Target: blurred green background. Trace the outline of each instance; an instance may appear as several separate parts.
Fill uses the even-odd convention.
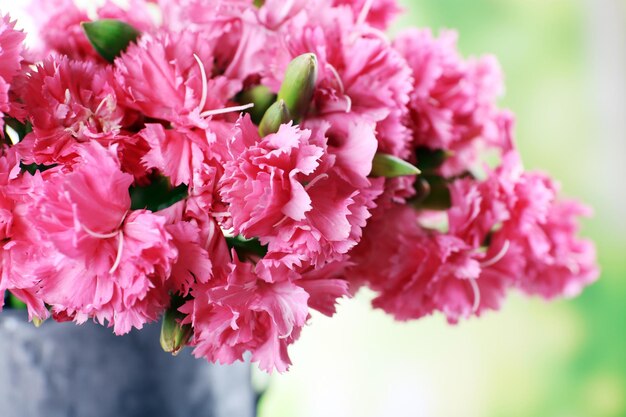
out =
[[[498,57],[506,73],[507,92],[501,104],[518,114],[517,137],[527,168],[548,171],[562,182],[564,194],[579,197],[594,207],[595,216],[585,222],[583,233],[596,240],[602,272],[601,279],[577,298],[550,303],[513,294],[501,311],[451,327],[440,316],[409,323],[398,323],[368,305],[371,294],[362,291],[354,300],[344,300],[333,320],[316,314],[291,351],[294,365],[288,373],[267,378],[261,374],[254,375],[258,385],[270,384],[258,410],[261,417],[388,417],[615,417],[626,416],[626,206],[626,1],[615,0],[403,0],[407,13],[391,31],[395,32],[406,26],[458,29],[460,49],[465,56],[493,53]]]

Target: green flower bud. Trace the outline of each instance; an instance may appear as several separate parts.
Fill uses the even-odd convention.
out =
[[[376,153],[372,162],[372,168],[370,176],[375,177],[380,177],[393,178],[401,176],[420,175],[420,170],[412,164],[392,155],[381,153]]]
[[[103,19],[90,22],[83,22],[81,25],[88,39],[94,48],[103,58],[109,62],[113,62],[128,46],[132,42],[140,36],[140,32],[130,25],[124,22],[113,19]]]
[[[247,110],[253,122],[258,125],[261,121],[264,115],[269,108],[276,100],[276,95],[267,87],[263,85],[258,85],[244,91],[237,96],[237,101],[242,104],[247,104],[252,103],[255,105],[251,108]]]
[[[276,133],[278,131],[281,124],[288,123],[291,119],[290,113],[284,101],[280,99],[268,108],[259,125],[259,134],[264,137],[272,133]]]
[[[284,78],[277,96],[278,100],[284,100],[287,107],[294,121],[298,122],[307,112],[312,100],[316,82],[317,81],[318,65],[316,55],[312,53],[307,53],[294,58],[287,67]]]
[[[174,306],[170,307],[165,313],[162,320],[162,325],[160,339],[160,343],[163,350],[170,353],[175,356],[181,351],[190,339],[193,333],[192,327],[189,324],[181,325],[180,320],[185,316],[177,310],[176,303],[174,303]]]

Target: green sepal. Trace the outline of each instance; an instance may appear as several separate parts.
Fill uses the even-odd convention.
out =
[[[189,341],[193,334],[193,330],[191,324],[185,324],[181,325],[180,321],[186,316],[177,309],[184,303],[184,299],[174,296],[170,308],[166,310],[162,319],[162,324],[160,338],[160,343],[163,350],[175,356],[182,350]]]
[[[372,162],[372,168],[370,176],[375,177],[380,177],[393,178],[403,176],[419,175],[422,172],[416,167],[410,163],[392,155],[381,153],[376,153]]]
[[[96,51],[108,62],[112,62],[125,51],[129,44],[135,41],[140,36],[140,32],[132,26],[122,21],[114,19],[103,19],[94,21],[80,23],[89,41]]]
[[[9,293],[8,298],[8,307],[12,309],[23,310],[27,309],[27,304],[25,303],[12,293]]]
[[[259,125],[259,133],[262,138],[270,134],[277,132],[282,124],[287,123],[291,121],[290,113],[283,99],[280,99],[268,108]]]
[[[172,187],[168,178],[163,176],[159,176],[152,181],[149,185],[141,186],[132,186],[129,191],[131,198],[131,210],[147,209],[154,212],[162,210],[184,199],[188,196],[188,185],[182,184],[176,187]]]
[[[283,99],[294,121],[298,122],[306,113],[310,106],[312,100],[318,73],[318,64],[316,55],[312,53],[306,53],[295,58],[288,64],[283,81],[277,96],[278,101]]]

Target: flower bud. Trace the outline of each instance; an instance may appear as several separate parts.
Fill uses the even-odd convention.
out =
[[[165,311],[162,321],[162,325],[160,339],[160,343],[163,350],[171,353],[175,356],[181,351],[190,339],[193,333],[191,325],[187,324],[181,325],[180,320],[185,316],[176,309],[178,308],[174,306]]]
[[[316,82],[317,81],[318,65],[316,55],[312,53],[307,53],[294,58],[287,67],[284,78],[277,96],[278,100],[283,99],[294,121],[298,122],[306,113],[312,100]]]
[[[140,32],[130,25],[121,21],[113,19],[103,19],[90,22],[83,22],[81,25],[88,39],[93,47],[103,58],[109,62],[113,62],[128,46],[132,42],[140,36]]]
[[[267,86],[261,85],[257,85],[244,91],[237,97],[237,101],[242,104],[254,103],[254,106],[248,110],[248,111],[253,122],[258,125],[261,121],[264,115],[269,108],[276,100],[276,95]]]
[[[397,157],[388,154],[380,153],[376,153],[373,160],[370,176],[375,177],[380,177],[393,178],[401,176],[420,175],[420,170],[411,164]]]
[[[268,108],[259,125],[259,134],[264,137],[270,134],[275,133],[279,130],[281,124],[288,123],[291,119],[290,113],[283,99],[280,99]]]

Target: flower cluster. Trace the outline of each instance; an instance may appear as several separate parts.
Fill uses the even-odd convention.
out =
[[[313,309],[332,316],[338,299],[368,285],[376,294],[373,304],[402,321],[440,312],[453,323],[499,307],[507,291],[513,288],[548,298],[574,295],[598,276],[593,245],[577,237],[577,219],[589,211],[574,201],[559,200],[557,185],[547,175],[524,171],[513,140],[513,116],[495,105],[503,89],[498,63],[492,56],[466,60],[457,53],[455,33],[411,29],[391,41],[383,33],[400,9],[393,0],[324,0],[283,2],[276,0],[133,0],[127,9],[109,2],[89,15],[70,0],[41,0],[35,12],[42,33],[36,47],[25,49],[24,35],[7,16],[0,18],[0,259],[0,290],[11,303],[25,302],[32,320],[97,321],[121,335],[163,317],[162,346],[174,354],[188,343],[196,356],[227,364],[249,355],[262,369],[284,371],[291,365],[287,347],[298,338]],[[498,155],[499,164],[486,165],[485,154]]]

